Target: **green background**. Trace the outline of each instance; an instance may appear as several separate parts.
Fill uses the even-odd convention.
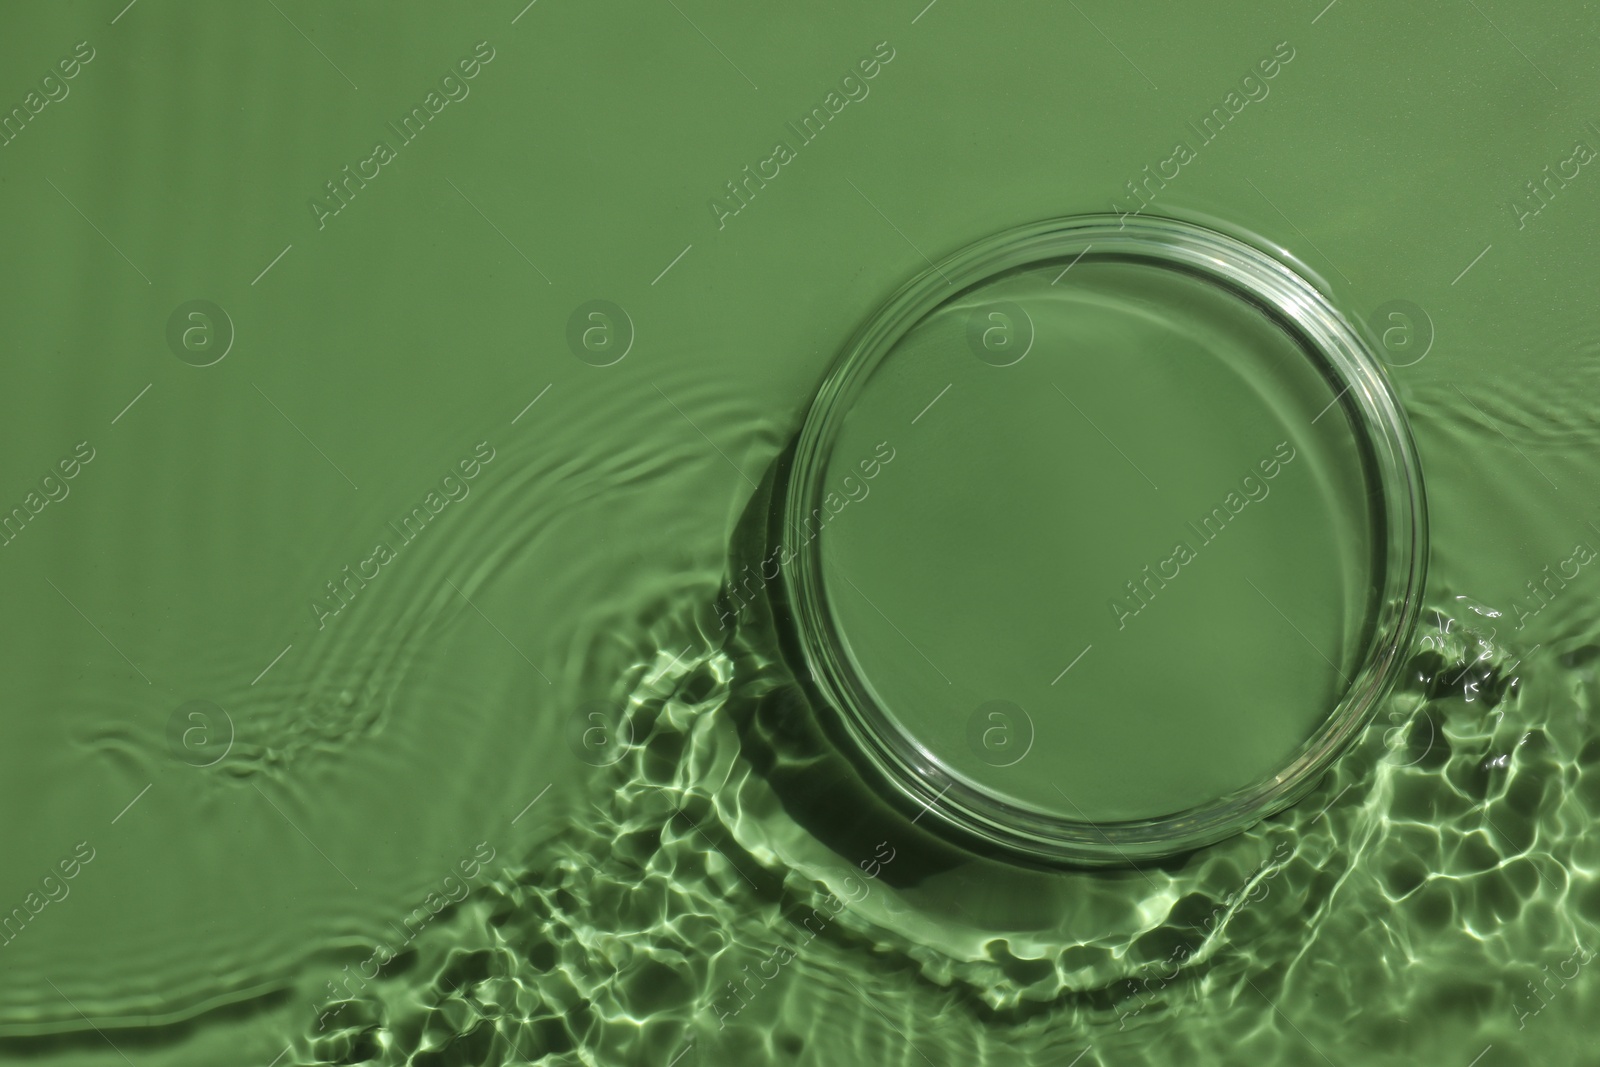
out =
[[[1595,973],[1528,991],[1596,940],[1594,658],[1600,635],[1586,569],[1519,630],[1513,604],[1594,530],[1596,195],[1587,166],[1521,229],[1512,204],[1600,121],[1592,4],[1536,11],[1502,3],[1113,5],[602,3],[414,4],[109,2],[8,7],[0,17],[0,109],[16,108],[81,40],[95,57],[0,150],[0,301],[9,353],[0,368],[0,508],[23,507],[46,473],[87,440],[95,457],[0,550],[4,604],[0,908],[22,907],[81,841],[94,857],[0,949],[0,1059],[85,1064],[396,1062],[969,1063],[1574,1063],[1591,1054]],[[877,305],[932,258],[1032,218],[1104,210],[1285,40],[1294,58],[1162,192],[1150,210],[1243,230],[1298,261],[1357,319],[1396,299],[1422,307],[1436,336],[1423,360],[1394,371],[1428,474],[1435,551],[1423,651],[1470,670],[1418,678],[1325,788],[1288,816],[1171,870],[1055,878],[1054,898],[993,876],[985,910],[962,925],[938,909],[962,874],[876,887],[812,943],[796,919],[830,882],[794,873],[795,842],[715,714],[741,697],[710,611],[737,516],[834,354]],[[485,40],[495,58],[322,229],[309,203]],[[895,58],[721,229],[710,202],[885,40]],[[483,441],[495,457],[335,618],[311,605]],[[651,759],[597,768],[578,758],[587,700],[659,707]],[[221,362],[195,368],[168,345],[168,319],[193,299],[224,308],[237,336]],[[598,368],[569,349],[568,318],[591,299],[620,305],[636,336],[624,359]],[[461,905],[433,916],[408,950],[397,930],[484,843],[495,851]],[[1151,970],[1220,906],[1233,916],[1193,968]],[[361,967],[381,942],[396,959],[332,1018],[330,983]],[[725,985],[748,968],[777,976],[734,1016]],[[184,739],[190,700],[224,710]]]

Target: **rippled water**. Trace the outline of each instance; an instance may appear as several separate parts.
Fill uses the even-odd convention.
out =
[[[1155,14],[1105,6],[823,5],[778,12],[719,5],[245,5],[214,10],[118,0],[0,14],[0,118],[18,106],[0,152],[8,358],[0,368],[0,509],[18,509],[0,553],[9,624],[1,646],[0,793],[0,1061],[48,1064],[1010,1064],[1279,1063],[1499,1065],[1591,1063],[1600,926],[1596,580],[1594,230],[1600,207],[1573,141],[1600,148],[1594,26],[1573,11],[1240,4]],[[1140,208],[1223,225],[1295,259],[1380,340],[1417,436],[1429,487],[1433,548],[1426,608],[1403,686],[1311,797],[1235,839],[1161,864],[1091,873],[1034,871],[956,849],[863,789],[815,729],[783,645],[761,610],[725,628],[717,599],[813,388],[857,325],[928,260],[1030,218]],[[816,107],[833,116],[808,137],[791,129]]]

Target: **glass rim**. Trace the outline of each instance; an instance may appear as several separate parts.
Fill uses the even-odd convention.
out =
[[[1421,470],[1407,419],[1370,341],[1325,294],[1281,258],[1235,237],[1181,219],[1095,214],[1048,219],[1010,229],[971,244],[917,275],[878,309],[844,347],[812,399],[796,441],[776,529],[785,530],[823,504],[828,460],[843,420],[872,373],[913,326],[938,307],[1005,271],[1071,257],[1134,258],[1199,276],[1250,302],[1290,332],[1307,358],[1331,377],[1365,457],[1374,511],[1374,601],[1365,621],[1366,644],[1342,694],[1314,731],[1272,773],[1199,805],[1166,815],[1123,821],[1072,820],[998,794],[941,760],[879,706],[834,623],[823,573],[822,537],[803,542],[783,572],[800,650],[814,686],[861,758],[907,808],[927,814],[959,837],[1033,864],[1123,865],[1188,851],[1230,837],[1302,798],[1369,722],[1400,671],[1420,609],[1428,552],[1426,503]]]

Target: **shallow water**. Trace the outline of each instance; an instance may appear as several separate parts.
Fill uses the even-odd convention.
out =
[[[0,150],[5,322],[3,508],[24,508],[0,554],[7,606],[0,909],[22,909],[0,951],[0,1059],[52,1064],[647,1063],[1568,1063],[1590,1062],[1597,941],[1595,605],[1595,201],[1587,165],[1537,198],[1525,187],[1600,140],[1594,28],[1577,15],[1482,5],[1399,13],[1344,3],[1133,14],[1102,5],[818,7],[788,13],[691,6],[315,7],[296,2],[215,11],[116,1],[0,15],[0,106],[29,114]],[[1215,224],[1281,250],[1381,339],[1423,455],[1434,540],[1426,609],[1404,685],[1310,798],[1235,839],[1170,862],[1089,874],[1034,871],[958,851],[863,791],[821,752],[783,653],[759,613],[724,626],[717,594],[813,389],[855,328],[926,261],[1030,218],[1141,208],[1128,183],[1145,183],[1146,210]],[[780,138],[793,156],[735,200],[726,185],[775,157]],[[833,116],[818,133],[790,129],[818,106]],[[1193,654],[1152,639],[1153,665]],[[394,130],[416,105],[428,116],[419,134]]]

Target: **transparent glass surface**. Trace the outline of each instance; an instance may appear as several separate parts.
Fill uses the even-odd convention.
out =
[[[1584,5],[1285,3],[733,3],[83,0],[0,9],[0,685],[0,1063],[56,1067],[501,1067],[1303,1064],[1489,1067],[1588,1064],[1600,1000],[1600,508],[1600,259],[1600,25]],[[1158,216],[1230,236],[1322,295],[1241,297],[1237,247],[1174,271],[1117,252]],[[1427,489],[1426,586],[1397,592],[1405,503],[1383,447],[1409,424]],[[1110,215],[1109,243],[1044,243],[945,282],[953,256],[1040,220]],[[781,528],[795,492],[838,510],[812,546]],[[1219,504],[1233,517],[1165,585],[1175,543]],[[988,318],[992,298],[1037,312],[1036,344],[1012,362],[1016,323]],[[1283,441],[1296,451],[1257,500],[1242,479]],[[829,371],[869,347],[883,358],[845,390]]]
[[[1374,710],[1415,618],[1426,550],[1421,480],[1408,433],[1379,362],[1339,313],[1287,266],[1225,235],[1172,220],[1096,218],[1051,221],[992,238],[927,271],[866,327],[825,384],[801,434],[783,527],[803,537],[795,598],[809,661],[866,753],[913,802],[931,804],[934,816],[1037,856],[1115,863],[1184,849],[1242,829],[1297,797]]]

